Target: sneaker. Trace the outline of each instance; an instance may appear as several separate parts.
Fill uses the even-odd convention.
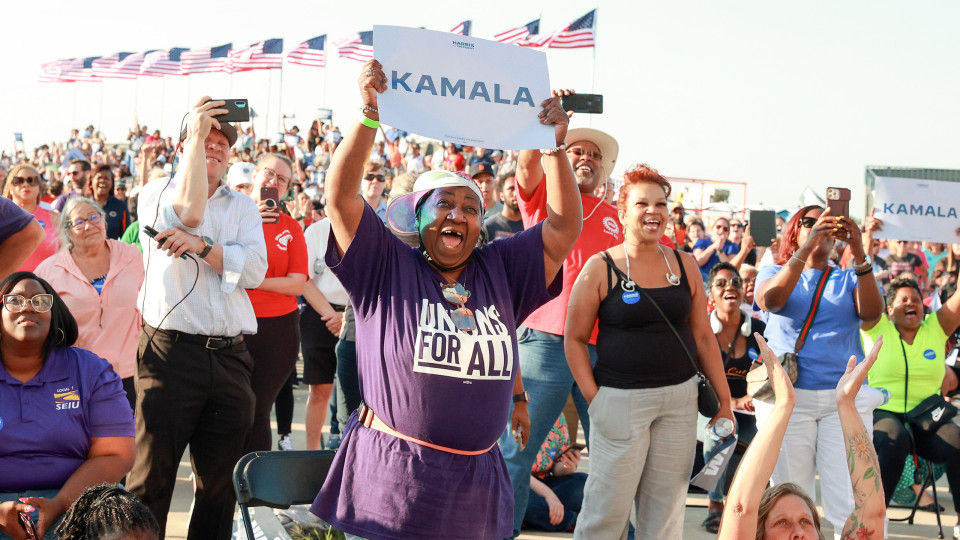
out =
[[[958,524],[954,526],[953,535],[954,540],[960,540],[960,524]]]
[[[294,446],[291,438],[287,435],[280,437],[278,442],[278,446],[279,450],[284,451],[290,451],[294,450]]]
[[[341,435],[331,435],[328,439],[324,447],[329,450],[337,450],[341,443]]]

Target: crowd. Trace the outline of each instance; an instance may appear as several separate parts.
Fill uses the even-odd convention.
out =
[[[273,138],[258,139],[253,129],[217,122],[223,102],[199,99],[175,139],[138,125],[117,145],[93,127],[73,131],[67,141],[1,157],[0,259],[0,538],[92,538],[126,534],[162,539],[181,457],[188,446],[195,480],[188,539],[230,538],[236,502],[230,478],[237,459],[250,451],[292,450],[293,389],[302,357],[307,449],[336,448],[336,457],[311,511],[354,538],[513,538],[525,527],[574,532],[575,538],[682,538],[685,496],[698,450],[707,462],[731,447],[711,483],[705,529],[726,538],[771,538],[784,533],[823,537],[813,500],[819,475],[824,517],[844,539],[883,534],[885,511],[913,456],[944,466],[956,513],[960,510],[960,429],[949,397],[958,389],[960,231],[953,245],[877,239],[885,224],[871,215],[859,224],[818,206],[806,206],[777,221],[777,236],[769,246],[757,246],[745,214],[703,219],[671,201],[672,185],[645,163],[628,166],[621,185],[609,179],[621,151],[615,137],[595,129],[571,128],[558,91],[540,105],[539,120],[554,129],[556,147],[513,152],[439,143],[380,125],[377,96],[388,88],[382,66],[370,60],[359,77],[361,114],[347,131],[316,120],[304,134],[295,126]],[[590,474],[578,473],[583,448],[589,450]],[[921,507],[929,504],[922,486],[914,487]],[[321,437],[329,414],[332,436]],[[269,424],[276,411],[276,444]]]

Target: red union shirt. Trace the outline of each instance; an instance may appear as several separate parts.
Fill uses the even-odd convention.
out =
[[[586,261],[593,255],[623,242],[623,231],[615,207],[594,196],[581,194],[584,219],[583,228],[572,250],[565,260],[563,267],[563,289],[559,296],[545,304],[525,319],[522,324],[529,328],[557,335],[563,335],[568,302],[573,285]],[[546,182],[544,178],[530,197],[526,199],[521,189],[516,190],[523,223],[526,230],[547,217],[546,205],[547,201]],[[589,343],[595,345],[598,330],[595,322]]]
[[[307,249],[302,229],[295,219],[285,214],[280,214],[278,223],[263,223],[263,230],[266,247],[268,266],[265,278],[284,277],[291,273],[300,273],[308,276],[307,261]],[[298,309],[296,297],[253,289],[246,289],[257,318],[275,317],[288,314]]]

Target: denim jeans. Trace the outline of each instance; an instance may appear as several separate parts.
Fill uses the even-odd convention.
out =
[[[584,486],[588,475],[584,473],[575,473],[558,477],[550,476],[540,481],[550,488],[560,501],[564,508],[564,515],[562,521],[554,526],[550,521],[550,513],[549,506],[545,498],[536,493],[531,488],[524,521],[527,525],[532,528],[549,532],[567,532],[575,525],[582,506]]]
[[[735,452],[730,457],[725,470],[720,476],[714,491],[708,492],[709,501],[724,503],[726,490],[738,467],[742,457]],[[757,433],[756,416],[738,413],[734,413],[737,426],[737,433],[738,445],[748,446]],[[698,414],[698,436],[703,442],[703,452],[704,459],[713,449],[719,441],[714,440],[708,433],[710,419]]]
[[[335,383],[337,399],[337,415],[336,420],[339,425],[339,432],[342,433],[350,416],[359,406],[361,399],[356,352],[356,342],[340,339],[336,347],[337,367]]]
[[[49,499],[55,497],[59,491],[58,489],[49,489],[45,490],[29,490],[17,493],[0,493],[0,502],[16,501],[24,497],[43,497]],[[43,540],[56,540],[55,530],[62,520],[63,516],[61,515],[50,525],[44,535]],[[39,512],[35,511],[31,513],[31,518],[36,525],[39,517]],[[11,540],[10,536],[0,532],[0,540]]]
[[[575,383],[564,354],[563,336],[546,333],[521,326],[517,330],[520,371],[525,389],[530,395],[528,406],[531,425],[529,438],[524,450],[520,450],[508,425],[500,441],[500,446],[513,487],[515,500],[514,515],[514,537],[519,535],[526,511],[530,491],[529,482],[532,467],[540,448],[572,393],[583,429],[588,441],[590,426],[586,400]],[[588,345],[592,365],[596,362],[596,348],[592,345]]]

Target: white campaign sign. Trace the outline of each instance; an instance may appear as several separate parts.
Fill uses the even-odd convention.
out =
[[[463,145],[512,150],[542,148],[550,148],[556,145],[554,128],[539,123],[540,102],[550,97],[549,77],[545,53],[528,48],[444,32],[393,26],[374,27],[374,53],[388,79],[388,90],[377,97],[381,121],[385,124],[428,137]]]
[[[956,232],[960,222],[960,182],[941,181],[921,179],[876,177],[874,200],[875,216],[884,222],[883,230],[875,234],[876,238],[944,243],[957,243],[958,239]]]

